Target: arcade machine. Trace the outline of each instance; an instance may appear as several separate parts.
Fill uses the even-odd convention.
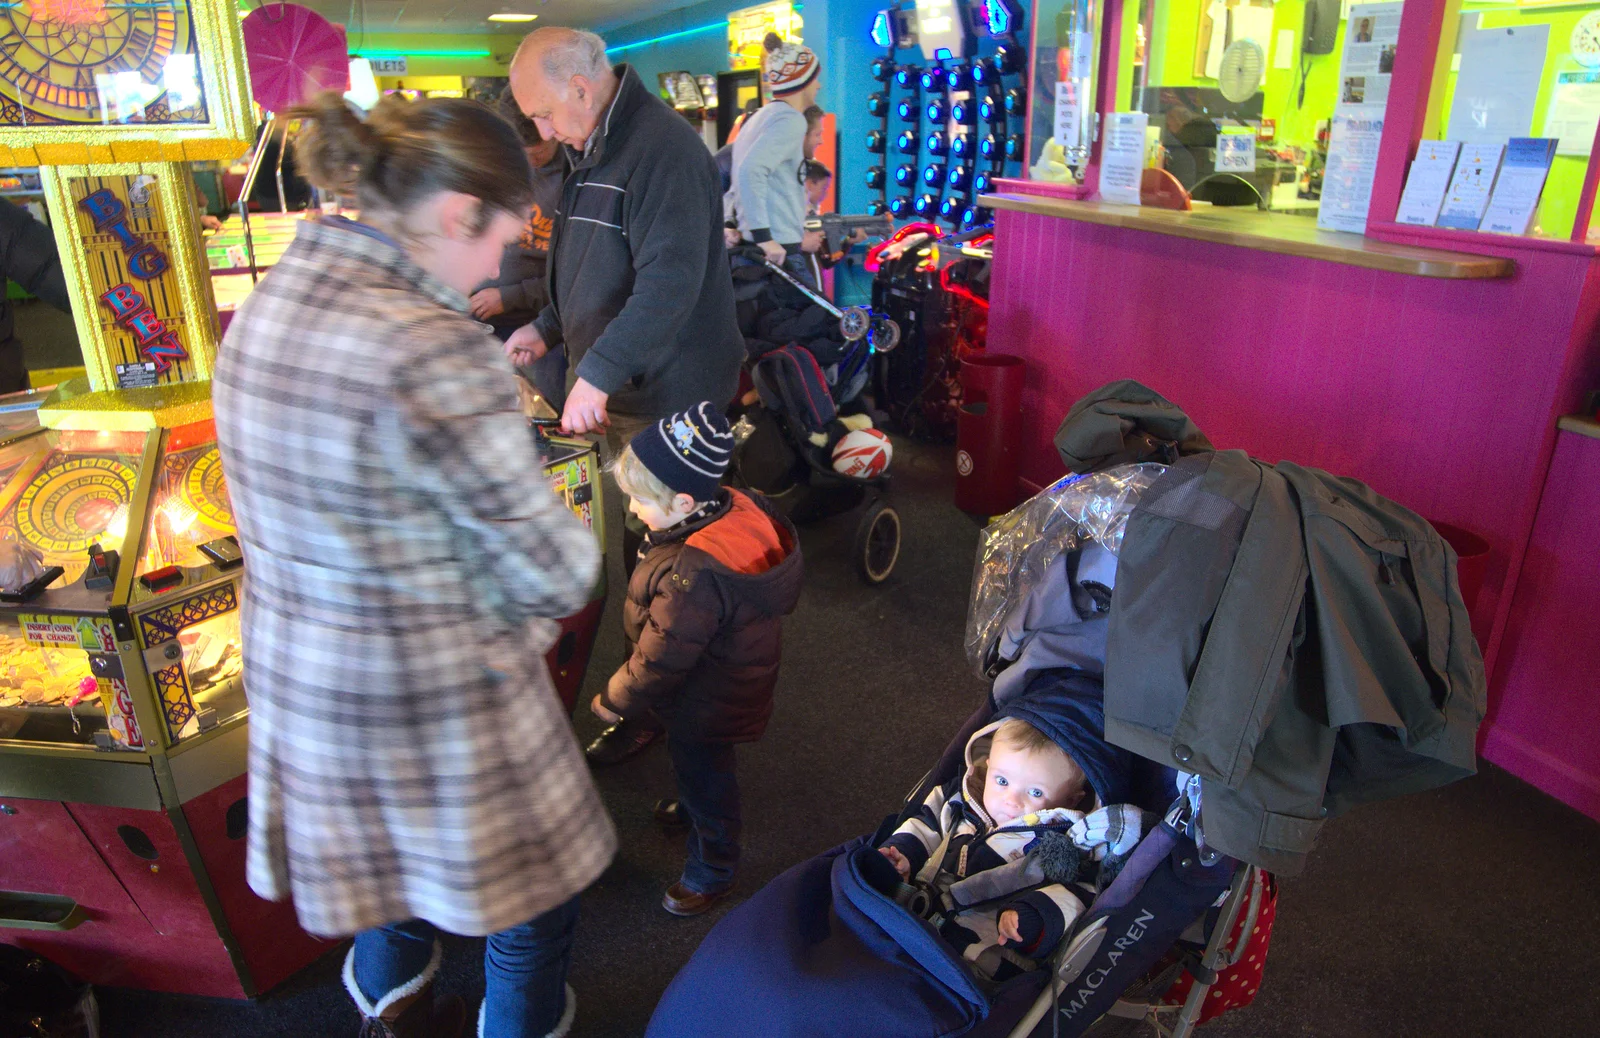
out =
[[[241,681],[239,617],[243,573],[212,423],[209,379],[218,344],[217,315],[186,162],[233,159],[248,147],[254,129],[236,9],[230,0],[24,0],[0,8],[0,166],[38,167],[69,286],[88,377],[58,386],[29,421],[0,422],[0,572],[27,574],[0,593],[0,942],[25,947],[94,983],[231,998],[259,995],[332,947],[300,931],[291,905],[257,899],[245,883],[247,696]],[[593,448],[573,446],[547,469],[575,510],[598,522],[600,506]],[[568,623],[551,665],[569,700],[581,680],[598,605]]]
[[[865,141],[873,162],[866,172],[865,185],[874,195],[868,209],[905,222],[893,238],[870,251],[865,269],[873,273],[872,306],[901,325],[902,347],[880,359],[875,388],[879,405],[907,435],[939,441],[951,440],[962,397],[958,376],[962,358],[985,348],[987,318],[986,288],[975,292],[968,283],[976,272],[986,279],[986,235],[992,216],[979,200],[1003,177],[1019,173],[1025,156],[1026,49],[1020,38],[1024,13],[1015,0],[901,0],[875,15],[872,40],[885,50],[870,66],[878,88],[867,97],[868,111],[879,120]]]

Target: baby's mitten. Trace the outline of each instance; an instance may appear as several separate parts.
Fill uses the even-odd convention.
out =
[[[1091,852],[1096,860],[1126,855],[1137,845],[1146,828],[1143,811],[1133,804],[1118,804],[1101,808],[1091,813],[1075,824],[1070,831],[1071,840],[1080,849]]]

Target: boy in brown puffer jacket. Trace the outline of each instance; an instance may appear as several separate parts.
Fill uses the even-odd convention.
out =
[[[654,710],[665,720],[679,796],[656,805],[656,819],[667,826],[689,825],[688,858],[681,878],[662,897],[665,910],[684,917],[705,912],[731,889],[739,853],[740,809],[733,745],[759,740],[771,715],[780,657],[781,622],[798,600],[804,568],[796,529],[761,496],[719,486],[736,444],[725,418],[708,402],[660,421],[637,435],[613,465],[617,484],[630,498],[629,508],[649,529],[628,587],[624,623],[632,654],[591,704],[595,714],[610,724]]]

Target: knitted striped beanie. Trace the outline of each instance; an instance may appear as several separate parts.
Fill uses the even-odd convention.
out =
[[[814,52],[803,44],[785,42],[775,33],[769,32],[764,41],[765,54],[763,62],[764,77],[770,97],[780,98],[802,90],[816,78],[820,67]]]
[[[726,418],[709,402],[703,402],[687,410],[671,415],[636,435],[629,446],[642,464],[667,487],[677,493],[687,494],[697,502],[710,501],[717,496],[721,479],[730,463],[735,442]]]

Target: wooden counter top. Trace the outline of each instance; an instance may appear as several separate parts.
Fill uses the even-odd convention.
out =
[[[1567,415],[1558,419],[1558,429],[1571,432],[1591,438],[1600,439],[1600,423],[1591,417],[1583,415]]]
[[[1102,225],[1150,232],[1397,273],[1444,279],[1491,279],[1511,276],[1516,262],[1506,258],[1392,244],[1353,234],[1317,230],[1314,218],[1266,212],[1253,208],[1224,208],[1200,207],[1188,212],[1100,202],[1016,194],[992,194],[979,197],[979,204],[987,207],[1063,218]]]

